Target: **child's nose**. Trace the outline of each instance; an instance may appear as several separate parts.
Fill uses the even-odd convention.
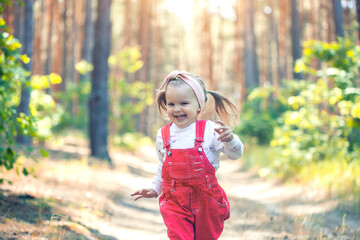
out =
[[[175,107],[175,111],[181,111],[181,106],[180,105],[176,105]]]

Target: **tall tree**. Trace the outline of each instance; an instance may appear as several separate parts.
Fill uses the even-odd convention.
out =
[[[356,11],[357,15],[358,29],[358,37],[360,41],[360,0],[356,0]]]
[[[297,0],[291,0],[291,4],[292,14],[291,13],[292,19],[291,35],[292,45],[293,69],[294,68],[296,61],[302,57],[302,53],[300,41],[301,41],[301,32],[299,15],[298,8]],[[302,74],[298,73],[293,70],[293,77],[298,80],[302,78]]]
[[[279,30],[279,58],[281,66],[280,79],[282,79],[287,78],[288,74],[288,60],[287,62],[288,57],[287,53],[288,47],[287,41],[288,35],[287,37],[288,29],[288,20],[289,4],[288,0],[280,0],[279,4],[281,11],[280,9],[280,14],[279,18],[280,18]]]
[[[280,58],[280,49],[277,24],[275,22],[275,18],[274,14],[275,6],[272,0],[268,0],[268,7],[266,10],[266,14],[268,15],[269,29],[269,35],[268,44],[269,54],[268,59],[269,63],[268,76],[267,80],[272,82],[272,84],[275,88],[275,94],[276,98],[278,96],[278,92],[280,85],[280,81],[279,77],[283,75],[282,72],[282,68],[279,66],[281,65]]]
[[[44,66],[44,73],[45,75],[49,75],[52,71],[52,46],[53,30],[54,8],[55,0],[49,0],[48,3],[48,17],[47,21],[48,25],[47,31],[46,52],[46,58]]]
[[[212,21],[210,12],[209,11],[209,6],[207,5],[206,4],[202,10],[202,21],[201,42],[201,56],[202,68],[201,76],[208,81],[208,88],[210,89],[214,89],[213,68],[213,48],[212,39],[211,32],[212,34],[211,27],[211,21]]]
[[[24,21],[23,23],[24,27],[23,50],[23,54],[25,54],[31,59],[28,63],[24,65],[25,70],[29,72],[28,81],[30,81],[31,75],[32,64],[33,42],[33,4],[34,4],[33,0],[25,0],[25,4]],[[30,86],[23,85],[21,93],[21,99],[20,103],[18,107],[18,112],[20,113],[22,112],[29,116],[30,111],[29,109],[30,95]],[[21,143],[29,144],[31,139],[22,135],[17,135],[17,141]]]
[[[59,43],[63,41],[62,36],[62,32],[63,32],[61,28],[62,24],[62,19],[60,5],[62,4],[58,1],[57,0],[55,4],[54,15],[54,21],[53,25],[54,29],[54,40],[53,38],[54,43]],[[54,51],[52,63],[52,72],[60,75],[62,70],[62,51],[61,44],[58,44],[54,49]],[[60,86],[57,84],[53,86],[54,90],[58,91]]]
[[[107,142],[108,132],[108,59],[110,52],[110,39],[111,27],[110,16],[111,0],[97,0],[97,18],[95,26],[95,33],[93,53],[93,59],[94,69],[92,73],[92,88],[89,100],[90,123],[89,125],[90,141],[91,155],[99,158],[108,160],[111,165],[111,160],[108,153],[108,146]]]
[[[90,63],[92,63],[91,52],[91,48],[93,32],[92,10],[93,9],[92,4],[92,0],[85,0],[84,5],[85,14],[85,18],[82,29],[83,34],[81,35],[83,36],[82,41],[81,55],[81,59],[86,61]],[[80,74],[79,81],[83,82],[90,78],[89,77],[90,74],[87,72],[84,74]],[[85,106],[79,106],[79,109],[84,108],[82,109],[87,109],[85,105],[87,105],[80,102],[77,98],[73,100],[79,102],[77,105],[83,105]]]
[[[254,16],[255,14],[253,1],[245,1],[244,14],[244,34],[245,44],[244,48],[245,68],[245,75],[246,87],[248,90],[260,85],[259,84],[259,77],[257,57],[256,48],[256,38],[255,31]]]
[[[242,61],[243,56],[242,51],[241,53],[243,41],[245,34],[243,34],[244,28],[245,27],[242,28],[243,24],[241,24],[244,18],[240,18],[245,14],[244,6],[245,2],[241,1],[237,1],[235,6],[236,16],[237,14],[236,21],[234,21],[234,55],[233,64],[234,74],[233,78],[235,81],[236,85],[240,85],[240,97],[238,100],[237,98],[239,106],[242,102],[244,102],[246,98],[246,87],[245,78],[244,74],[242,74],[244,69],[241,67],[243,66]]]
[[[249,18],[250,24],[250,31],[252,40],[251,47],[252,45],[252,50],[251,52],[252,56],[252,60],[254,79],[254,84],[255,82],[256,86],[259,86],[259,64],[257,50],[257,37],[255,31],[255,23],[256,5],[255,7],[256,2],[254,1],[249,1],[250,13],[250,20]]]
[[[23,42],[23,31],[24,33],[23,24],[23,19],[24,15],[23,12],[24,8],[21,6],[20,2],[15,2],[14,7],[14,37],[15,37],[21,42]]]
[[[82,8],[79,5],[80,1],[72,1],[71,10],[71,31],[72,39],[70,47],[70,65],[68,71],[69,69],[69,80],[74,83],[76,83],[77,79],[76,77],[75,66],[77,59],[78,54],[77,53],[76,48],[78,41],[79,37],[78,35],[79,31],[78,30],[79,26],[78,25],[78,21],[79,15],[77,11],[77,10]],[[75,108],[76,110],[76,102],[72,101],[72,109],[73,113]]]
[[[65,91],[67,82],[68,81],[67,76],[68,78],[68,44],[67,46],[69,34],[68,31],[68,21],[67,16],[69,0],[64,0],[63,3],[62,21],[63,23],[63,32],[62,51],[62,73],[61,75],[62,79],[61,86],[61,90]]]
[[[136,80],[147,81],[150,77],[150,47],[151,31],[152,27],[151,23],[152,13],[152,0],[140,0],[138,3],[138,17],[139,21],[137,37],[138,44],[141,46],[142,59],[144,63],[144,67],[139,70],[136,75]]]
[[[130,47],[131,43],[131,0],[124,0],[124,17],[123,32],[124,30],[123,45],[125,47]]]
[[[40,1],[39,11],[34,11],[34,18],[36,29],[35,27],[34,36],[33,56],[32,58],[33,62],[32,63],[32,71],[34,75],[39,75],[43,74],[44,66],[43,68],[42,58],[43,40],[43,29],[45,29],[45,25],[46,21],[44,18],[45,18],[45,5],[44,1]]]
[[[139,80],[143,82],[148,82],[151,78],[150,72],[151,60],[151,41],[152,35],[151,37],[152,30],[151,32],[152,26],[152,10],[153,0],[141,0],[137,3],[140,3],[138,11],[139,16],[138,35],[138,42],[141,48],[142,59],[144,63],[143,67],[135,74],[136,80]],[[138,128],[140,131],[146,135],[148,135],[148,130],[147,126],[148,122],[147,123],[149,113],[148,112],[150,108],[146,107],[139,117]]]
[[[83,26],[83,41],[81,53],[81,57],[82,59],[88,61],[86,62],[91,62],[91,41],[93,34],[92,35],[93,31],[92,32],[93,27],[92,20],[92,0],[85,0],[85,12],[86,10],[85,20]],[[87,76],[85,75],[80,78],[82,79]]]
[[[343,14],[343,10],[341,2],[341,0],[332,0],[333,9],[334,19],[335,26],[336,36],[344,38],[344,25]]]

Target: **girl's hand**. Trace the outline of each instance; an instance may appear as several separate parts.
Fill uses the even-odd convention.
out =
[[[134,201],[135,201],[141,198],[156,198],[157,196],[157,195],[156,191],[150,188],[148,189],[141,189],[131,194],[131,196],[139,196],[134,199]]]
[[[224,122],[223,122],[219,120],[219,121],[216,122],[222,125],[214,129],[219,135],[218,140],[221,142],[230,142],[233,138],[233,134],[231,128],[225,125]]]

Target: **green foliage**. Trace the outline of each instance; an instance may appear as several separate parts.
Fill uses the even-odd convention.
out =
[[[141,61],[141,53],[139,49],[139,47],[125,47],[125,48],[116,54],[109,57],[109,64],[113,66],[118,65],[121,69],[127,73],[133,73],[137,71],[142,68],[143,64],[143,61]]]
[[[61,106],[57,105],[51,95],[47,93],[47,90],[50,89],[51,84],[59,84],[62,80],[60,76],[56,74],[52,73],[47,76],[32,76],[31,81],[31,86],[33,90],[31,91],[30,102],[29,106],[31,114],[35,119],[35,125],[37,129],[37,135],[33,137],[35,141],[43,142],[52,135],[52,131],[53,127],[59,124],[60,118],[63,112]]]
[[[113,75],[110,87],[111,91],[110,94],[111,101],[113,105],[113,110],[110,117],[115,121],[116,129],[118,130],[117,134],[122,135],[131,132],[135,132],[136,128],[134,119],[136,115],[142,112],[145,108],[153,103],[153,84],[139,81],[129,82],[124,79],[116,80],[115,81]],[[138,47],[126,48],[117,54],[110,57],[109,62],[113,65],[117,64],[126,74],[138,71],[142,66],[141,55]]]
[[[78,63],[75,65],[75,69],[82,75],[86,75],[89,72],[93,71],[93,65],[88,62],[87,61],[83,59],[84,60],[82,60]]]
[[[59,130],[63,129],[67,127],[74,127],[83,131],[87,131],[88,121],[88,109],[87,105],[88,97],[91,91],[91,83],[89,78],[86,78],[78,83],[70,82],[66,84],[66,90],[62,92],[55,93],[54,95],[61,103],[59,109],[59,122],[55,129]],[[77,101],[77,107],[75,110],[74,102]]]
[[[316,79],[315,81],[307,80],[298,81],[292,80],[285,80],[278,94],[279,102],[272,100],[271,95],[275,90],[264,87],[253,90],[244,106],[240,126],[240,134],[249,134],[256,137],[259,144],[263,143],[259,137],[269,136],[271,150],[261,150],[270,153],[265,157],[267,162],[251,159],[263,167],[258,171],[261,176],[275,175],[289,179],[299,179],[313,181],[322,186],[327,186],[330,190],[343,196],[348,200],[356,204],[360,202],[360,181],[358,175],[360,167],[360,73],[360,48],[348,39],[340,39],[336,42],[328,43],[310,40],[304,43],[304,57],[296,62],[295,71],[305,73],[307,77]],[[274,130],[273,135],[259,134],[272,132],[263,129],[272,129],[268,126],[272,126]],[[320,65],[320,70],[310,67]],[[277,108],[273,106],[282,106]]]
[[[316,181],[319,185],[328,186],[331,191],[339,193],[348,200],[355,202],[360,202],[360,185],[358,174],[360,167],[360,98],[359,77],[360,64],[358,60],[360,56],[360,48],[347,39],[339,39],[338,42],[330,43],[310,41],[304,43],[304,57],[296,65],[295,70],[304,72],[315,77],[317,81],[285,81],[281,91],[281,101],[288,106],[289,110],[283,113],[279,123],[274,132],[274,138],[270,144],[276,154],[270,159],[267,167],[260,170],[261,175],[267,175],[274,172],[283,177],[297,178]],[[321,69],[314,69],[309,66],[314,60],[321,63]]]
[[[288,82],[285,88],[291,92],[297,91],[291,88],[291,85],[300,90],[297,95],[288,95],[284,94],[291,109],[283,114],[281,120],[283,124],[275,129],[274,139],[271,143],[271,146],[278,148],[279,155],[274,167],[281,170],[286,174],[292,174],[297,173],[305,166],[315,161],[316,162],[334,158],[345,159],[350,162],[357,157],[348,154],[350,143],[353,147],[356,142],[349,142],[349,134],[357,125],[358,118],[353,118],[350,114],[342,115],[336,105],[331,105],[332,98],[338,90],[330,89],[326,83],[320,78],[316,83],[302,81],[298,82],[292,81]],[[353,103],[350,108],[356,108],[356,103]]]
[[[32,116],[28,116],[22,113],[18,114],[16,109],[20,101],[20,95],[21,87],[30,85],[27,78],[28,74],[22,66],[22,62],[27,63],[29,59],[25,56],[20,54],[21,43],[10,34],[5,22],[1,17],[0,20],[0,100],[0,168],[4,167],[7,171],[17,167],[17,160],[19,155],[14,146],[16,136],[19,134],[36,137],[36,130],[34,124],[34,119]],[[4,7],[3,4],[9,1],[0,1],[0,15]],[[29,171],[25,168],[22,169],[23,174],[27,175]],[[5,181],[1,177],[0,182]]]
[[[358,60],[360,56],[360,48],[347,39],[339,39],[339,42],[329,43],[312,41],[304,42],[304,58],[296,64],[295,70],[311,74],[318,78],[317,82],[301,81],[292,81],[286,82],[283,91],[285,102],[291,109],[283,114],[282,119],[283,125],[275,129],[275,138],[270,145],[279,148],[280,158],[275,165],[279,169],[290,174],[298,173],[304,167],[315,161],[316,162],[333,159],[345,160],[351,162],[360,158],[359,152],[360,144],[359,130],[360,126],[360,89],[358,84],[360,64]],[[310,63],[315,60],[321,61],[323,66],[321,70],[317,70],[310,67]]]
[[[271,99],[271,95],[274,91],[274,87],[266,86],[262,88],[257,88],[252,91],[247,100],[244,104],[241,115],[241,120],[238,125],[235,132],[241,136],[250,137],[254,137],[257,143],[261,145],[268,145],[273,138],[274,133],[274,129],[277,124],[277,118],[286,110],[286,106],[277,100]]]
[[[136,115],[142,112],[146,106],[151,105],[153,101],[152,92],[153,88],[152,84],[137,81],[129,82],[122,78],[118,78],[118,67],[127,74],[135,73],[142,67],[143,63],[140,59],[141,54],[137,46],[132,48],[126,48],[115,54],[110,56],[108,60],[110,66],[116,68],[110,72],[114,74],[109,77],[109,95],[111,107],[110,118],[114,124],[117,131],[116,134],[122,135],[129,132],[135,132],[136,128],[134,119]],[[71,82],[66,85],[66,91],[54,94],[61,104],[61,111],[58,115],[60,116],[59,122],[55,129],[60,130],[69,127],[80,129],[86,132],[88,124],[88,109],[87,105],[88,97],[91,91],[91,83],[89,78],[85,77],[78,83]],[[84,60],[82,60],[74,66],[78,72],[85,76],[89,72],[93,70],[93,66]]]
[[[153,102],[152,90],[153,88],[152,84],[148,83],[139,82],[129,83],[123,80],[117,83],[118,91],[118,96],[113,100],[114,108],[119,110],[116,114],[118,114],[116,118],[118,134],[122,135],[128,132],[135,132],[136,128],[134,119],[135,115],[141,113],[145,108],[147,106],[151,105]],[[115,113],[110,116],[115,117]]]
[[[59,131],[69,127],[79,129],[82,131],[86,131],[88,126],[88,107],[87,105],[88,97],[91,91],[91,82],[89,78],[88,73],[93,70],[93,65],[85,60],[82,60],[76,64],[75,67],[79,74],[86,76],[81,78],[80,77],[80,82],[68,82],[64,91],[54,93],[55,98],[59,100],[58,107],[55,113],[54,120],[58,121],[56,126],[54,126],[54,130]]]

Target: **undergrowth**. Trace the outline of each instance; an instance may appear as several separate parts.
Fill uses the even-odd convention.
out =
[[[242,159],[245,169],[258,168],[258,173],[260,177],[279,178],[289,182],[293,182],[309,184],[317,188],[327,189],[332,196],[339,199],[340,203],[339,207],[346,212],[350,212],[357,215],[360,215],[360,180],[359,176],[360,170],[360,159],[356,161],[348,162],[342,159],[328,159],[327,161],[315,162],[304,167],[295,175],[284,175],[280,168],[274,168],[278,159],[276,158],[277,154],[275,149],[268,146],[257,145],[255,140],[246,139],[247,144]]]

